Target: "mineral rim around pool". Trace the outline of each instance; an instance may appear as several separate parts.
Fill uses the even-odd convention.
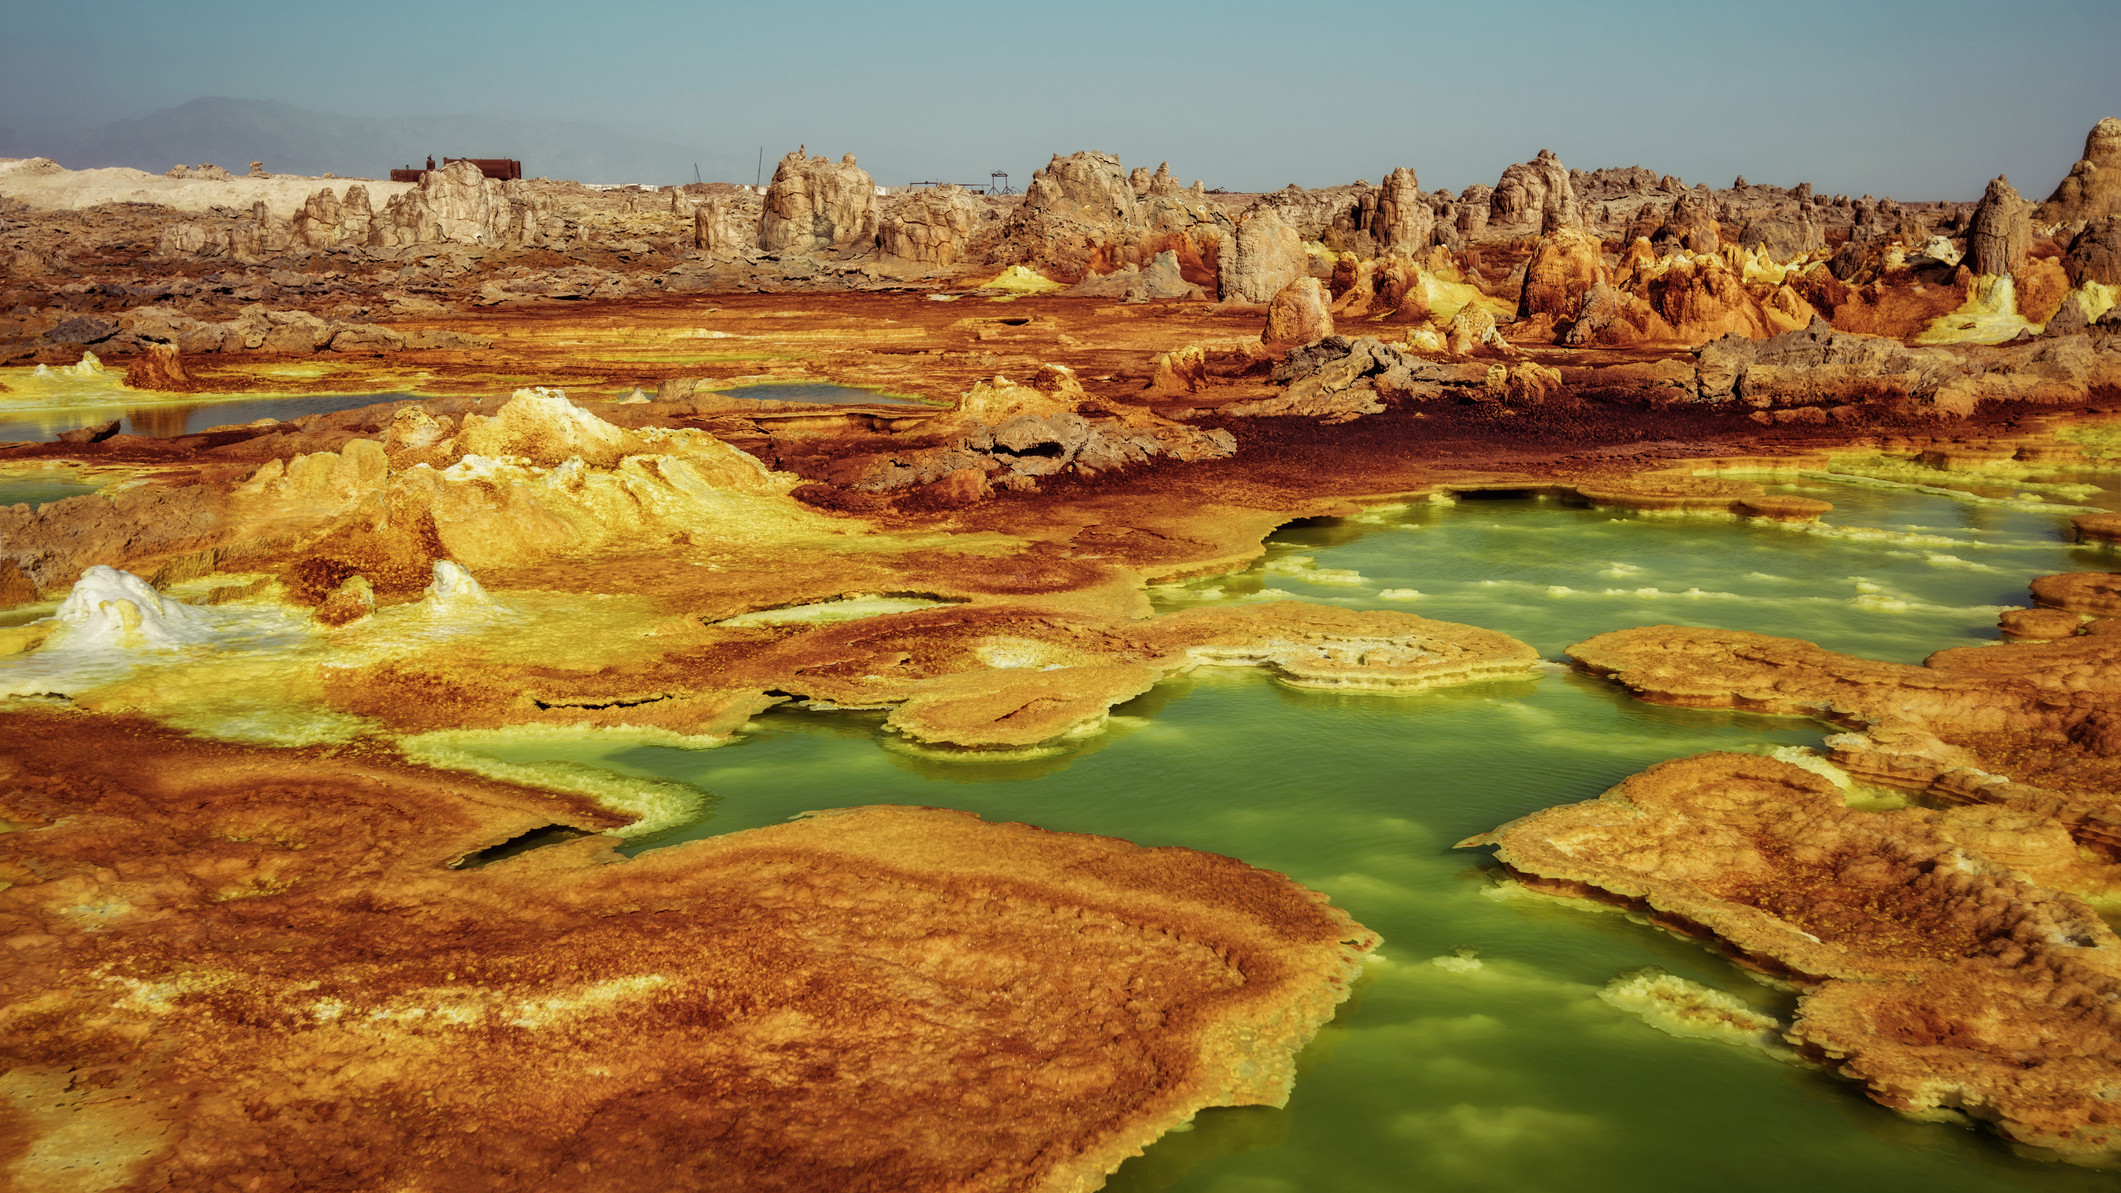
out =
[[[1811,764],[1711,753],[1660,764],[1589,802],[1541,811],[1463,844],[1492,844],[1508,870],[1540,891],[1621,902],[1676,932],[1709,939],[1740,963],[1802,992],[1788,1041],[1860,1082],[1881,1103],[1913,1113],[1960,1113],[1992,1122],[2011,1139],[2084,1160],[2108,1161],[2121,1151],[2121,941],[2086,898],[2109,900],[2121,886],[2111,737],[2121,718],[2121,639],[2099,618],[2086,634],[2006,647],[1941,650],[1920,667],[1850,658],[1796,639],[1662,625],[1605,634],[1569,649],[1578,664],[1658,703],[1815,714],[1856,731],[1833,737],[1831,759]],[[1855,810],[1844,797],[1853,777],[1929,795],[1941,806]],[[2106,575],[2079,573],[2033,581],[2033,592],[2054,603],[2105,590]]]
[[[410,766],[384,752],[264,751],[204,743],[145,724],[59,713],[11,712],[0,853],[10,964],[0,976],[8,1018],[0,1125],[15,1188],[944,1188],[1087,1189],[1155,1138],[1208,1107],[1284,1103],[1297,1051],[1335,1011],[1377,939],[1312,891],[1228,858],[908,807],[855,807],[616,861],[597,836],[469,870],[450,865],[498,842],[557,823],[595,831],[615,818],[586,801]]]

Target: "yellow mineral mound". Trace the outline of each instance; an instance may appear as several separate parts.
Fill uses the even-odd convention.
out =
[[[1974,279],[1969,296],[1959,308],[1934,320],[1910,341],[1919,345],[1956,344],[1997,344],[2013,339],[2022,334],[2037,334],[2042,328],[2020,314],[2016,281],[2011,275],[1996,276],[1984,275]]]
[[[641,444],[635,437],[573,404],[560,390],[546,388],[518,389],[493,417],[466,413],[457,441],[459,453],[505,460],[518,459],[549,468],[576,458],[594,468],[611,468],[625,455],[639,453]]]
[[[957,412],[962,418],[993,424],[1017,416],[1047,417],[1055,414],[1073,412],[1088,397],[1073,371],[1063,366],[1049,364],[1040,367],[1027,382],[1019,383],[999,375],[977,383],[958,401]]]
[[[296,454],[285,461],[271,459],[234,490],[233,501],[248,524],[247,531],[270,539],[294,528],[341,514],[380,489],[389,474],[389,461],[383,446],[374,440],[358,439],[347,442],[339,451]]]
[[[1013,265],[1006,268],[994,278],[980,285],[978,289],[999,291],[1011,295],[1031,295],[1047,293],[1066,288],[1062,284],[1027,266]]]
[[[1512,308],[1508,301],[1488,294],[1469,281],[1456,269],[1420,270],[1413,292],[1420,304],[1428,310],[1432,319],[1448,322],[1465,309],[1475,307],[1483,308],[1491,318],[1507,318]]]
[[[1784,285],[1763,301],[1748,290],[1742,262],[1736,266],[1722,254],[1679,251],[1650,261],[1631,257],[1616,285],[1629,296],[1645,304],[1670,330],[1669,339],[1686,344],[1699,344],[1732,332],[1757,340],[1808,326],[1816,314],[1811,305]],[[1647,335],[1654,340],[1660,329],[1653,323]]]
[[[1779,286],[1808,269],[1824,256],[1823,250],[1800,255],[1787,261],[1778,261],[1765,244],[1750,251],[1734,244],[1722,246],[1721,252],[1727,262],[1747,284],[1762,284]]]
[[[1514,303],[1488,295],[1467,279],[1454,262],[1439,258],[1424,264],[1401,257],[1359,261],[1350,253],[1336,259],[1331,312],[1337,317],[1391,316],[1392,320],[1441,329],[1462,311],[1475,306],[1485,311],[1491,319],[1513,317]]]
[[[379,599],[398,600],[416,594],[436,560],[449,559],[475,570],[527,565],[598,548],[719,542],[751,545],[845,535],[867,524],[819,513],[788,497],[798,478],[775,471],[702,430],[618,429],[551,390],[523,390],[491,416],[466,414],[461,430],[411,407],[398,412],[381,440],[355,439],[338,450],[269,461],[234,492],[234,510],[247,535],[265,544],[302,543],[281,549],[291,598],[312,605],[355,574],[367,577]]]

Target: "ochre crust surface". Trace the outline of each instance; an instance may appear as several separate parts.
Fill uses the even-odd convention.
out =
[[[593,836],[469,870],[448,867],[470,853],[548,823],[603,828],[612,818],[578,801],[409,765],[388,754],[221,746],[114,718],[28,711],[7,714],[0,843],[0,924],[10,960],[0,972],[1,1164],[11,1189],[960,1189],[1087,1190],[1145,1144],[1206,1106],[1283,1102],[1297,1052],[1343,998],[1376,938],[1292,880],[1221,857],[907,807],[860,807],[617,859]]]

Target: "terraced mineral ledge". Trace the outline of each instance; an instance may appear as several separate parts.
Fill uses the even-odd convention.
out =
[[[1852,730],[1829,739],[1831,764],[1814,767],[1738,754],[1705,754],[1659,765],[1592,801],[1539,813],[1462,844],[1498,846],[1497,858],[1535,889],[1638,906],[1662,927],[1711,940],[1740,963],[1803,991],[1790,1042],[1857,1079],[1882,1103],[1911,1112],[1955,1111],[1993,1122],[2011,1138],[2061,1153],[2102,1160],[2121,1150],[2121,1117],[2111,1093],[2121,1086],[2121,941],[2085,901],[2121,890],[2121,822],[2113,732],[2121,722],[2121,674],[2111,622],[2099,618],[2040,643],[1939,651],[1920,667],[1873,662],[1762,634],[1655,626],[1603,635],[1569,649],[1577,665],[1655,703],[1817,716]],[[1925,795],[1934,807],[1852,811],[1842,795],[1853,779]],[[2082,574],[2034,581],[2044,600],[2065,604],[2113,577]]]
[[[788,155],[769,186],[601,190],[450,165],[411,183],[68,170],[39,158],[0,166],[0,812],[0,1168],[18,1189],[1095,1189],[1130,1157],[1214,1153],[1211,1107],[1287,1105],[1301,1053],[1349,995],[1401,893],[1341,854],[1365,840],[1410,868],[1476,826],[1501,863],[1495,905],[1529,891],[1619,904],[1795,994],[1789,1019],[1674,973],[1601,974],[1586,1006],[1832,1070],[1896,1111],[1981,1122],[2041,1159],[2121,1162],[2121,942],[2096,910],[2121,896],[2121,519],[2107,478],[2121,462],[2121,121],[2103,120],[2045,204],[1998,178],[1977,202],[1895,202],[1744,183],[1717,191],[1639,170],[1572,171],[1547,152],[1454,195],[1397,166],[1378,184],[1231,196],[1090,151],[1053,159],[1022,196],[878,192],[854,160]],[[1826,722],[1822,748],[1745,753],[1610,742],[1635,776],[1460,805],[1449,769],[1399,776],[1404,800],[1349,812],[1334,789],[1410,720],[1303,772],[1302,816],[1344,832],[1304,881],[1184,846],[1292,830],[1231,792],[1156,791],[1120,841],[1056,801],[989,816],[892,803],[852,782],[790,822],[710,829],[715,800],[670,757],[735,757],[792,719],[875,740],[945,803],[1126,748],[1212,767],[1181,730],[1152,739],[1158,700],[1234,667],[1266,673],[1302,716],[1479,709],[1488,755],[1532,748],[1545,691],[1607,679],[1646,703]],[[1449,602],[1427,512],[1519,500],[1679,540],[1781,552],[1752,575],[1679,586],[1615,558],[1593,522],[1535,548],[1570,578],[1526,581],[1499,522]],[[1830,549],[1983,579],[1943,606],[1849,575],[1856,608],[1997,622],[1911,665],[1842,652],[1795,610],[1845,606],[1792,577]],[[1470,1102],[1378,1130],[1505,1151],[1597,1134],[1531,1103],[1492,1114]],[[1410,576],[1382,588],[1331,556],[1340,537],[1401,532]],[[1661,602],[1673,625],[1577,616],[1565,638],[1525,602]],[[1865,498],[1952,504],[1955,530],[1843,520]],[[1458,949],[1421,972],[1485,981],[1478,950]],[[1779,636],[1716,625],[1780,603]]]

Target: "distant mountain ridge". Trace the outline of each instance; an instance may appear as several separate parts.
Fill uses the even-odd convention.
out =
[[[241,175],[256,160],[275,173],[383,178],[392,167],[423,164],[427,157],[501,157],[521,159],[527,176],[605,183],[626,182],[665,184],[693,181],[695,161],[708,179],[735,175],[737,157],[627,135],[608,127],[585,122],[475,114],[398,117],[359,117],[309,111],[278,101],[204,97],[142,117],[115,121],[52,138],[0,128],[0,157],[46,156],[72,169],[123,166],[159,173],[176,164],[214,163]]]

